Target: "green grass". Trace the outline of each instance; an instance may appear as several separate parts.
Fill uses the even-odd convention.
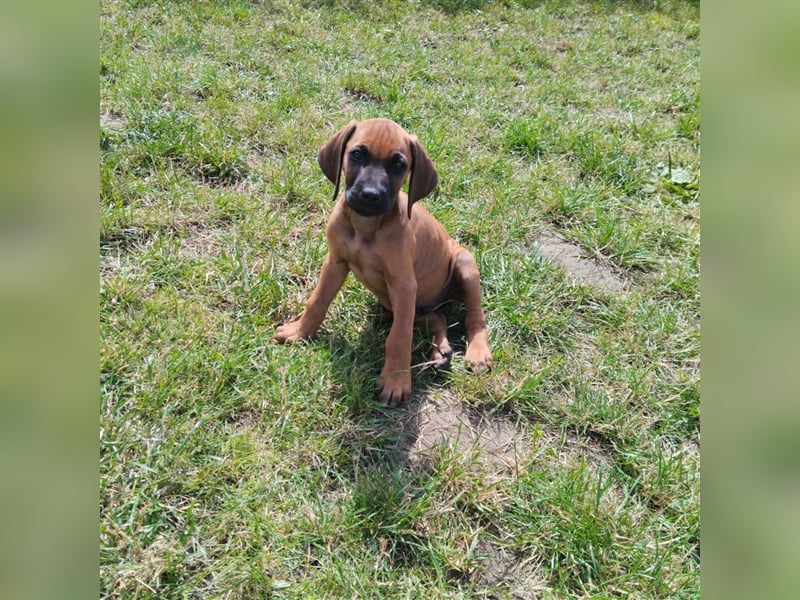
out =
[[[109,598],[556,598],[589,597],[690,598],[699,597],[699,3],[690,1],[351,2],[110,2],[101,3],[100,92],[101,426],[101,596]],[[406,408],[383,410],[373,401],[373,383],[381,368],[385,335],[375,300],[352,277],[336,299],[317,339],[301,346],[278,346],[270,340],[275,326],[299,314],[316,280],[326,250],[324,229],[333,191],[314,160],[321,143],[348,121],[376,116],[392,117],[419,137],[439,170],[439,191],[422,201],[479,260],[496,367],[490,374],[471,375],[463,365],[463,310],[447,306],[456,356],[448,374],[415,368],[415,397]],[[424,411],[446,402],[459,404],[475,422],[510,423],[526,443],[512,469],[484,460],[479,446],[434,445],[422,459],[412,451],[423,438]],[[582,283],[536,254],[536,239],[556,233],[628,283],[625,292],[613,293]],[[415,339],[414,363],[424,362],[428,344],[420,331]]]

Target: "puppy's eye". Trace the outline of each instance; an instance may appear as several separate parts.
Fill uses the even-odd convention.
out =
[[[355,161],[361,161],[365,156],[365,155],[364,151],[360,148],[355,148],[350,151],[350,158],[354,160]]]
[[[400,157],[396,157],[392,163],[392,167],[396,172],[400,173],[405,171],[407,165],[404,159]]]

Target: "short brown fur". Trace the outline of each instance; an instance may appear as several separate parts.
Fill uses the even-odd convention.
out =
[[[362,122],[352,121],[328,140],[319,151],[318,161],[323,172],[335,185],[337,197],[343,169],[345,190],[338,199],[327,224],[328,254],[324,260],[319,280],[300,318],[277,328],[275,338],[280,342],[291,342],[313,336],[321,324],[333,299],[350,271],[372,292],[394,320],[386,342],[385,363],[377,385],[378,398],[384,405],[397,406],[411,396],[411,349],[414,322],[425,325],[433,336],[432,360],[440,367],[448,363],[452,353],[446,334],[446,321],[443,315],[431,311],[438,304],[451,298],[463,301],[466,307],[467,362],[475,372],[493,365],[482,304],[478,267],[472,255],[452,239],[441,224],[424,207],[413,205],[432,191],[437,182],[436,170],[418,139],[389,119],[371,119]],[[400,189],[410,176],[408,195]]]

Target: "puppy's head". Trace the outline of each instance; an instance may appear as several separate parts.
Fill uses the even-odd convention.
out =
[[[345,200],[352,209],[363,216],[376,216],[388,213],[395,205],[405,180],[410,176],[408,196],[408,215],[410,219],[412,204],[429,194],[436,185],[438,177],[432,162],[416,136],[407,134],[399,125],[388,119],[371,119],[362,122],[352,121],[328,140],[319,151],[318,162],[323,172],[335,185],[334,200],[338,197],[341,171],[345,172]]]

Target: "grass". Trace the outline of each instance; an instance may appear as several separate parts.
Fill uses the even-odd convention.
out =
[[[101,4],[100,92],[101,316],[100,378],[101,596],[107,598],[351,598],[355,597],[528,598],[600,597],[695,598],[699,591],[699,4],[691,1],[389,2],[105,2]],[[417,368],[413,402],[394,411],[379,408],[372,397],[387,331],[372,296],[351,278],[337,298],[318,338],[301,346],[277,346],[270,339],[276,326],[300,313],[326,252],[324,229],[333,190],[316,165],[315,153],[326,138],[352,118],[390,116],[419,137],[439,169],[439,189],[423,202],[479,260],[496,367],[490,374],[472,375],[463,366],[463,310],[447,306],[457,358],[447,374]],[[591,264],[627,281],[624,292],[613,292],[583,282],[535,251],[542,235],[557,235],[578,247]],[[500,463],[479,443],[455,443],[466,427],[498,432],[501,425],[520,442]],[[425,425],[441,406],[457,406],[470,422],[451,422],[450,444],[431,437]],[[424,363],[428,343],[420,331],[415,339],[414,363]]]

